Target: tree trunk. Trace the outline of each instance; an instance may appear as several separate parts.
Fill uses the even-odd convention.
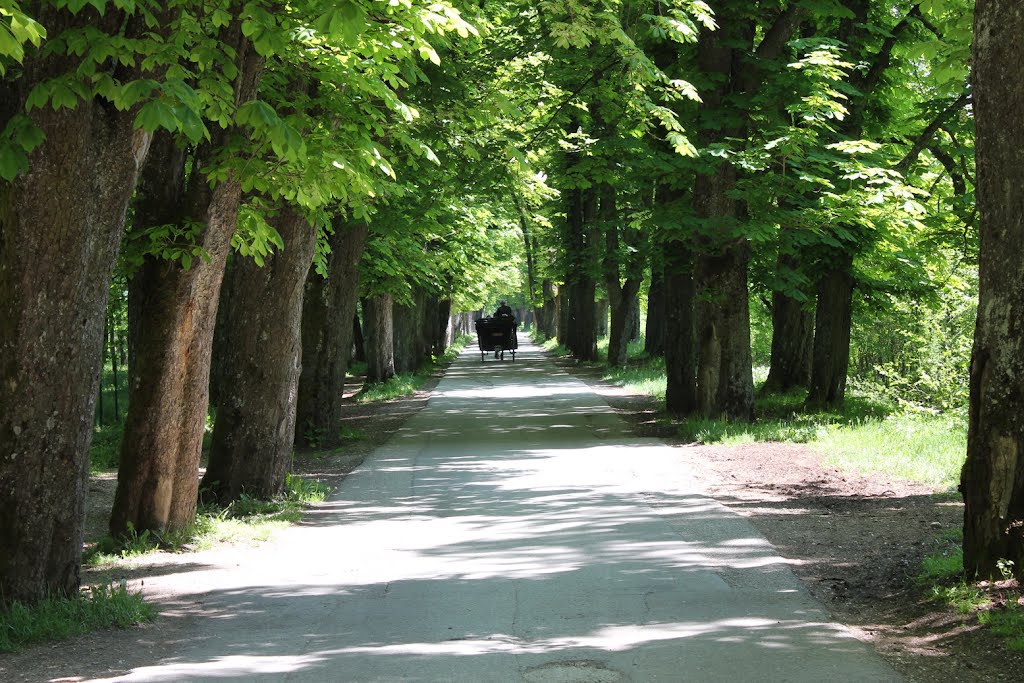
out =
[[[689,249],[678,243],[666,244],[665,262],[664,333],[667,383],[666,390],[666,411],[673,416],[684,417],[695,413],[698,405],[697,400],[696,374],[697,366],[695,285],[693,275],[693,256]]]
[[[393,299],[391,295],[385,294],[371,296],[363,299],[363,308],[365,323],[365,337],[367,361],[367,383],[382,382],[395,376],[393,310]]]
[[[850,334],[852,315],[853,278],[851,273],[852,257],[847,251],[836,251],[831,261],[834,267],[820,280],[817,301],[810,387],[806,402],[808,406],[816,408],[823,407],[834,408],[841,407],[844,401],[850,354]]]
[[[742,212],[738,202],[731,196],[736,187],[737,171],[728,161],[717,160],[714,168],[705,173],[699,173],[694,184],[694,205],[696,217],[704,222],[704,231],[698,253],[694,275],[699,304],[697,337],[699,346],[697,379],[699,412],[708,417],[749,421],[753,419],[754,407],[747,279],[749,248],[745,238],[733,237],[736,223],[740,221]],[[746,43],[744,21],[728,21],[721,31],[702,30],[698,51],[698,60],[703,71],[720,79],[718,87],[707,92],[701,107],[705,117],[736,116],[727,99],[737,85],[730,80],[736,77],[734,40],[741,39]],[[731,129],[713,128],[702,132],[703,144],[711,144],[743,135],[741,127],[737,124]]]
[[[556,302],[556,310],[558,322],[557,327],[557,337],[559,344],[568,348],[570,344],[571,309],[572,305],[570,297],[571,286],[566,283],[559,287]]]
[[[196,150],[187,181],[182,157],[163,133],[162,154],[152,155],[143,172],[143,184],[136,214],[136,225],[141,228],[170,223],[182,225],[191,220],[203,225],[194,241],[208,257],[195,259],[187,270],[180,263],[148,257],[131,282],[130,292],[140,300],[142,316],[136,350],[136,357],[110,529],[114,536],[124,536],[131,530],[161,532],[186,528],[194,519],[199,484],[198,471],[209,398],[210,363],[217,308],[227,258],[241,200],[241,183],[233,172],[211,189],[206,178],[207,162],[215,158],[230,133],[214,128],[212,141]],[[240,20],[230,24],[225,42],[236,46],[236,60],[239,70],[235,85],[235,105],[247,102],[255,96],[263,62],[242,34]],[[176,191],[183,200],[178,204],[167,204]]]
[[[415,289],[413,295],[413,303],[408,306],[395,306],[393,314],[394,366],[395,373],[409,373],[414,372],[423,366],[422,337],[424,327],[425,309],[424,311],[425,293],[420,289]]]
[[[572,260],[569,285],[570,291],[570,308],[568,321],[570,349],[578,361],[597,361],[596,312],[596,282],[594,276],[596,237],[595,223],[597,215],[597,192],[592,188],[580,191],[574,191],[577,196],[572,207],[573,212],[569,223]]]
[[[448,341],[448,331],[451,326],[452,310],[452,300],[448,298],[438,300],[435,312],[434,324],[432,331],[432,342],[431,346],[433,354],[440,358],[447,351]]]
[[[365,339],[358,312],[353,315],[352,327],[353,331],[353,344],[352,353],[354,361],[365,363],[367,359],[366,356]]]
[[[641,307],[639,295],[639,287],[642,282],[637,282],[637,292],[628,297],[628,314],[627,337],[627,342],[634,342],[639,340],[641,335]]]
[[[260,499],[270,499],[283,493],[295,434],[296,397],[301,361],[301,322],[304,285],[315,251],[316,231],[305,217],[290,207],[284,207],[271,222],[283,240],[284,248],[271,255],[261,268],[251,258],[237,257],[225,277],[218,333],[224,338],[217,345],[221,382],[208,467],[200,486],[223,505],[239,498],[242,492]]]
[[[663,356],[665,352],[665,276],[662,268],[652,267],[652,277],[648,293],[647,317],[645,335],[645,353],[651,357]]]
[[[769,374],[763,386],[764,392],[785,392],[798,387],[809,386],[813,353],[814,317],[803,303],[779,291],[774,291],[772,302],[773,331]]]
[[[543,298],[543,306],[540,319],[538,325],[543,337],[547,339],[556,337],[558,333],[559,314],[558,299],[558,290],[553,281],[549,279],[545,279],[542,284]]]
[[[980,298],[970,373],[970,407],[967,458],[963,468],[960,488],[965,503],[963,552],[965,568],[969,577],[1000,578],[999,560],[1013,561],[1012,570],[1019,579],[1024,577],[1024,424],[1020,418],[1024,405],[1020,388],[1024,378],[1024,349],[1021,322],[1024,318],[1024,277],[1020,265],[1024,255],[1023,196],[1018,179],[1024,176],[1024,124],[1020,118],[1024,97],[1019,76],[1024,65],[1018,38],[1024,30],[1024,5],[1014,0],[992,0],[978,3],[975,13],[973,87],[977,134],[977,199],[980,216]]]
[[[106,102],[96,99],[79,102],[74,109],[35,108],[28,116],[45,135],[45,141],[29,154],[29,170],[9,182],[0,180],[0,562],[0,606],[16,601],[32,604],[48,595],[74,595],[79,588],[88,474],[88,457],[101,368],[103,331],[111,279],[122,235],[127,206],[149,147],[150,136],[132,128],[136,111],[118,112]],[[28,49],[20,78],[0,82],[0,130],[23,108],[25,99],[36,84],[75,69],[80,60]],[[88,6],[75,16],[46,4],[32,12],[54,38],[67,29],[88,27],[111,33],[121,32],[129,39],[151,29],[111,7],[102,18]],[[128,81],[140,76],[136,69],[110,64],[111,76]]]
[[[335,225],[330,240],[331,253],[327,264],[328,276],[326,280],[312,269],[308,275],[302,310],[302,364],[298,390],[295,441],[302,445],[334,446],[340,434],[345,380],[355,332],[359,330],[356,314],[360,273],[359,266],[365,246],[368,232],[366,224],[345,225],[339,221]],[[357,349],[363,346],[358,338]]]

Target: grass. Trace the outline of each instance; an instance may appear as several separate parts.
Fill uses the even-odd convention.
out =
[[[154,620],[156,613],[155,608],[144,602],[139,594],[129,592],[124,584],[96,586],[84,589],[79,597],[72,598],[50,597],[30,607],[16,602],[0,612],[0,652],[12,652],[32,644],[66,639],[73,636],[102,629],[125,627]]]
[[[204,550],[223,543],[240,543],[254,545],[267,540],[276,532],[300,520],[307,505],[323,502],[329,492],[326,486],[319,482],[288,475],[285,493],[277,499],[265,501],[244,494],[226,507],[207,505],[201,507],[193,524],[187,529],[159,536],[148,531],[138,534],[134,530],[124,539],[103,538],[83,556],[83,564],[96,568],[117,565],[148,553],[163,549],[173,551]]]
[[[987,610],[979,612],[979,622],[988,627],[996,634],[1006,639],[1006,645],[1009,649],[1017,651],[1024,651],[1024,610],[1016,603],[1010,603],[1005,609],[997,610]]]

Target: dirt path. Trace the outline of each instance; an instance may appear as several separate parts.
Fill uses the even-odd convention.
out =
[[[1024,665],[1024,654],[1007,650],[992,635],[965,624],[974,622],[924,599],[913,579],[922,558],[943,543],[943,533],[959,524],[963,510],[956,499],[917,485],[849,475],[824,466],[820,455],[804,447],[784,444],[760,444],[738,447],[678,445],[679,456],[692,467],[704,491],[747,517],[779,550],[815,596],[831,610],[835,620],[853,627],[911,681],[971,681],[1018,680]],[[130,630],[95,633],[63,643],[37,647],[15,655],[0,655],[0,681],[98,680],[160,658],[189,636],[194,620],[206,618],[202,605],[174,602],[173,596],[163,596],[169,606],[157,623]],[[424,404],[426,392],[376,406],[348,405],[346,425],[363,437],[349,442],[343,453],[325,458],[297,458],[300,471],[337,482]],[[194,554],[158,554],[123,574],[134,585],[143,585],[147,575],[195,571],[197,567],[232,566],[254,551],[248,547],[228,547]],[[659,432],[650,403],[601,382],[594,372],[574,370],[574,374],[588,382],[644,436]],[[98,477],[90,487],[90,534],[102,533],[113,492],[112,477]],[[97,577],[87,572],[86,581]]]

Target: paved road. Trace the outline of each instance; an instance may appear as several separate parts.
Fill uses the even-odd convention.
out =
[[[901,679],[867,647],[828,620],[825,610],[810,598],[776,552],[745,520],[695,492],[671,448],[629,435],[624,423],[584,384],[559,371],[532,346],[524,345],[515,362],[481,361],[479,352],[469,348],[448,372],[424,410],[350,476],[332,500],[261,553],[259,566],[221,577],[218,588],[198,597],[210,617],[178,656],[117,680],[419,681],[608,683],[622,681],[896,681]]]

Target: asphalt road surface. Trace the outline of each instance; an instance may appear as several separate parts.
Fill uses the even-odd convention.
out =
[[[174,656],[116,679],[136,681],[216,680],[397,682],[432,681],[566,683],[749,681],[896,681],[901,679],[870,648],[830,621],[824,608],[810,597],[772,546],[743,519],[695,491],[672,448],[634,436],[598,395],[545,359],[536,347],[524,343],[515,360],[482,359],[476,348],[468,348],[446,374],[426,407],[347,479],[327,503],[254,555],[254,562],[219,577],[215,587],[195,596],[208,616]]]

